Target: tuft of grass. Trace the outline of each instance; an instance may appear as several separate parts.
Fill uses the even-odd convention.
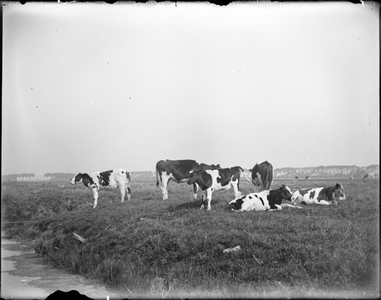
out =
[[[233,190],[213,192],[212,211],[199,210],[200,200],[193,200],[191,186],[169,183],[169,200],[163,202],[160,191],[153,182],[137,182],[132,185],[132,200],[120,203],[117,192],[101,192],[98,207],[92,210],[92,200],[90,191],[67,185],[62,189],[61,182],[32,187],[9,183],[2,195],[2,211],[6,220],[24,218],[30,211],[29,218],[36,221],[35,225],[13,227],[10,231],[19,238],[34,239],[35,249],[50,258],[55,264],[77,274],[99,279],[110,286],[119,289],[124,297],[150,297],[155,298],[178,297],[293,297],[310,297],[336,295],[344,295],[348,291],[356,292],[360,297],[364,297],[361,290],[372,296],[378,291],[379,235],[379,202],[378,181],[348,181],[344,184],[348,200],[331,207],[315,206],[306,206],[301,209],[286,209],[275,212],[258,212],[236,213],[229,211],[227,203],[234,198]],[[291,189],[306,187],[327,186],[336,182],[311,180],[287,183]],[[242,193],[252,192],[252,186],[242,181]],[[241,251],[224,253],[224,249],[240,245]],[[43,206],[51,212],[46,215],[38,214],[38,206]],[[86,242],[82,243],[74,237],[73,232],[85,238]],[[274,182],[275,189],[284,182]]]

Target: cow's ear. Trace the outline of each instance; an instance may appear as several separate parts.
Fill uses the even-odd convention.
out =
[[[340,188],[341,186],[341,184],[337,183],[336,184],[336,188]]]

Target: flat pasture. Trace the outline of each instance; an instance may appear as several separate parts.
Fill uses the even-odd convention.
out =
[[[360,180],[338,179],[278,180],[273,182],[273,189],[285,184],[293,190],[306,187],[332,186],[338,182],[344,185],[347,200],[335,206],[303,206],[303,209],[286,208],[280,211],[235,213],[228,209],[228,202],[234,198],[233,190],[213,192],[212,211],[199,210],[201,196],[199,191],[198,200],[193,199],[192,186],[169,182],[169,200],[163,201],[161,192],[154,181],[135,181],[131,182],[132,200],[120,203],[118,191],[101,190],[97,209],[92,209],[92,193],[82,185],[73,186],[68,182],[2,182],[1,204],[2,222],[31,221],[7,227],[8,234],[18,239],[32,241],[36,251],[48,257],[52,263],[76,274],[97,279],[119,291],[121,297],[168,298],[245,298],[323,297],[328,298],[375,298],[379,296],[379,179]],[[242,179],[241,188],[243,194],[253,192],[253,185]],[[222,250],[239,246],[241,250],[226,253]],[[73,233],[83,238],[84,242],[77,239]]]

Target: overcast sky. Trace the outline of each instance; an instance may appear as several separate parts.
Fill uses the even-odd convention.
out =
[[[28,3],[21,5],[16,2],[5,5],[3,9],[2,174],[29,172],[41,175],[48,172],[83,172],[102,171],[121,167],[133,171],[154,170],[156,162],[162,159],[193,159],[207,163],[219,163],[224,167],[239,166],[250,169],[258,161],[269,160],[275,168],[332,165],[351,165],[366,166],[379,163],[379,5],[372,3],[359,4],[330,2],[313,4],[235,3],[223,7],[205,3],[124,4],[120,5],[99,4]]]

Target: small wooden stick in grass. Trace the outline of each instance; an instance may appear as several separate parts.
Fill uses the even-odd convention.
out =
[[[128,287],[123,283],[124,287],[130,292],[131,295],[132,293]]]
[[[74,237],[83,243],[84,243],[88,240],[84,238],[73,232]]]
[[[261,264],[257,258],[256,258],[254,254],[253,255],[253,256],[258,263],[259,264]]]

